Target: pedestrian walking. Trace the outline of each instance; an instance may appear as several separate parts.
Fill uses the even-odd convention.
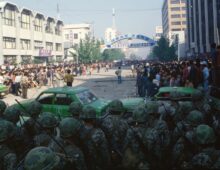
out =
[[[74,76],[72,75],[70,70],[67,70],[67,74],[65,75],[64,80],[65,81],[67,86],[72,87],[73,79],[74,81]]]
[[[115,73],[117,76],[118,80],[118,84],[121,84],[122,82],[122,77],[121,76],[122,72],[121,67],[118,67],[118,69]]]

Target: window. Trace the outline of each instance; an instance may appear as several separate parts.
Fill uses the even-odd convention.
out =
[[[62,56],[56,56],[56,62],[62,62]]]
[[[44,93],[40,95],[37,99],[39,103],[44,104],[48,104],[52,105],[53,104],[54,94],[52,93]]]
[[[181,29],[172,29],[172,31],[181,31]]]
[[[21,49],[24,50],[30,50],[31,48],[31,44],[30,40],[25,39],[21,39],[20,43],[21,45]]]
[[[26,29],[30,29],[30,16],[29,12],[27,12],[23,11],[21,15],[21,28]]]
[[[171,11],[180,11],[180,7],[173,7],[172,6]]]
[[[4,63],[7,64],[15,64],[16,62],[16,56],[11,55],[13,56],[5,55],[4,58]]]
[[[182,17],[185,18],[186,18],[186,14],[182,14]]]
[[[43,42],[41,41],[34,41],[34,46],[35,50],[42,49],[43,47]]]
[[[182,16],[179,14],[173,14],[172,13],[171,18],[180,18]]]
[[[43,22],[42,18],[38,17],[37,18],[36,16],[35,21],[34,27],[35,31],[40,32],[42,32],[43,28],[42,30],[43,26],[42,28],[43,24]]]
[[[69,34],[65,34],[65,39],[68,40],[69,40]]]
[[[12,7],[8,6],[5,8],[5,12],[3,13],[4,23],[5,25],[14,26],[15,26],[15,9]]]
[[[62,51],[62,44],[60,43],[56,43],[56,51]]]
[[[171,4],[180,4],[180,0],[171,0]]]
[[[181,22],[177,21],[178,22],[171,22],[172,25],[181,25]]]
[[[71,97],[66,94],[57,94],[55,98],[55,100],[54,104],[57,105],[64,105],[68,106],[74,101],[70,98]]]
[[[74,39],[78,39],[78,34],[75,33],[74,35]]]
[[[186,11],[186,7],[181,7],[183,8],[181,9]]]
[[[52,20],[48,20],[47,23],[46,28],[45,29],[46,33],[53,34],[54,30],[52,29],[54,29]]]
[[[3,37],[3,48],[6,49],[16,49],[16,39],[15,38],[7,37]]]
[[[46,49],[49,50],[53,50],[53,43],[51,42],[46,42]]]
[[[57,25],[55,28],[55,34],[57,35],[61,35],[62,31],[60,30],[62,30],[62,26],[58,24]]]
[[[14,7],[7,6],[5,9],[5,10],[3,14],[4,24],[10,26],[15,26],[15,11]]]
[[[186,21],[182,21],[182,24],[185,25],[187,24]]]
[[[97,97],[89,91],[85,91],[81,92],[77,94],[76,94],[79,99],[80,100],[82,104],[89,104],[96,101],[97,99]]]

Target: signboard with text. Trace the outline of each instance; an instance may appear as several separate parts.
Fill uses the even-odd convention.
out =
[[[42,57],[48,57],[52,56],[52,50],[42,49],[40,49],[39,52],[39,56]]]

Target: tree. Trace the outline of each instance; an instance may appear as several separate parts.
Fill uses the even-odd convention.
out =
[[[106,61],[120,60],[125,58],[125,54],[119,49],[105,49],[102,55],[103,60]]]
[[[168,61],[172,61],[177,59],[176,50],[175,46],[173,45],[170,46],[170,44],[168,40],[164,37],[161,37],[157,44],[158,45],[154,47],[152,53],[154,57],[158,57],[159,60],[164,62]]]
[[[79,45],[74,47],[78,55],[79,61],[83,63],[87,63],[102,59],[101,58],[101,52],[100,45],[101,43],[93,37],[91,37],[87,35],[84,40],[80,40],[80,41]]]

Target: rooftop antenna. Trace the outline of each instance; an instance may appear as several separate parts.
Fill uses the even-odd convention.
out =
[[[60,10],[59,3],[57,3],[57,20],[60,20]]]
[[[116,23],[115,12],[115,8],[113,8],[112,11],[112,28],[115,29],[116,29]]]

